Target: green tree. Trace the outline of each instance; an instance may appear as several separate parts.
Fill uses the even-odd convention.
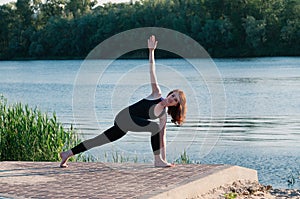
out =
[[[0,7],[0,19],[1,17],[0,24],[0,59],[10,58],[8,56],[8,54],[9,43],[11,36],[11,30],[14,23],[13,24],[12,4],[6,4],[1,6]]]
[[[208,52],[212,54],[214,56],[217,52],[221,52],[227,49],[232,47],[231,44],[233,40],[232,33],[232,25],[229,19],[225,18],[226,19],[211,20],[207,20],[201,31],[200,36],[200,41],[203,46],[207,48]]]
[[[68,0],[66,4],[65,10],[72,15],[73,18],[78,18],[85,15],[86,14],[91,13],[92,8],[97,4],[97,1],[95,0]]]
[[[232,56],[238,57],[243,56],[300,55],[299,45],[300,1],[296,0],[176,0],[143,0],[127,3],[111,3],[95,6],[96,0],[19,0],[15,3],[0,7],[0,48],[0,58],[35,58],[39,57],[48,58],[62,58],[83,57],[95,46],[104,40],[115,34],[132,28],[153,26],[173,29],[190,36],[200,43],[215,57]]]
[[[40,37],[37,44],[36,43],[36,47],[44,49],[45,53],[48,57],[62,57],[71,56],[72,54],[72,32],[69,30],[72,30],[71,22],[70,22],[66,19],[59,19],[51,18],[43,30],[40,31],[37,36]]]
[[[300,21],[290,20],[288,20],[286,25],[281,29],[281,38],[284,42],[285,44],[290,45],[294,45],[299,44],[300,32]]]
[[[244,26],[246,34],[246,43],[249,47],[251,49],[256,51],[263,47],[263,46],[266,41],[266,21],[264,20],[257,20],[252,16],[247,16],[244,20],[243,26]]]
[[[87,53],[95,47],[95,44],[93,44],[93,36],[97,30],[97,25],[95,22],[95,17],[91,15],[87,15],[77,20],[72,23],[72,29],[70,30],[71,34],[69,37],[71,37],[72,44],[71,49],[72,47],[72,56],[81,57],[83,57],[87,55]]]
[[[285,10],[282,14],[282,23],[283,25],[280,32],[280,38],[283,43],[284,49],[289,53],[293,55],[299,55],[300,47],[300,40],[299,42],[300,34],[300,1],[298,0],[286,0]]]
[[[278,47],[278,43],[280,40],[280,33],[282,25],[281,16],[284,11],[285,7],[284,5],[285,0],[266,0],[268,1],[263,1],[261,4],[261,11],[263,18],[261,19],[265,20],[266,24],[265,28],[265,32],[267,40],[265,43],[266,47],[265,50],[264,50],[266,54],[273,55],[277,55],[279,51],[281,51]]]
[[[32,21],[34,12],[33,11],[31,5],[31,1],[29,0],[18,0],[15,4],[15,9],[12,9],[13,16],[12,20],[14,25],[11,28],[11,35],[9,43],[9,50],[11,55],[14,56],[18,57],[19,56],[24,57],[28,56],[27,51],[28,48],[30,44],[30,37],[32,29]]]
[[[56,17],[59,18],[65,17],[64,7],[66,6],[66,0],[46,0],[44,4],[41,5],[41,13],[40,13],[42,16],[44,24],[46,24],[50,18]]]

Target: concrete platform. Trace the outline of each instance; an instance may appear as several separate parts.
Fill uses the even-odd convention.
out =
[[[258,180],[257,171],[241,167],[226,165],[208,165],[194,164],[178,165],[172,168],[155,168],[149,164],[121,163],[69,163],[69,168],[59,168],[57,162],[0,162],[0,198],[93,198],[109,199],[116,198],[173,198],[191,198],[205,193],[212,189],[235,181],[241,179],[246,179],[254,181]]]

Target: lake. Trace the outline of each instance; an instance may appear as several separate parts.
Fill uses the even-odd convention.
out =
[[[157,60],[157,70],[158,78],[164,97],[170,89],[179,88],[183,89],[187,93],[188,111],[186,123],[181,127],[176,127],[168,120],[167,127],[167,156],[169,161],[175,161],[185,150],[190,158],[194,162],[206,164],[230,164],[243,166],[258,170],[260,183],[270,184],[277,188],[288,188],[288,179],[297,178],[293,188],[300,188],[299,176],[300,164],[300,57],[276,57],[267,58],[223,59],[203,60],[165,59]],[[65,61],[0,61],[0,93],[7,98],[9,103],[20,102],[36,107],[50,114],[55,112],[59,120],[68,128],[72,123],[83,139],[93,137],[112,125],[114,116],[124,107],[150,94],[148,67],[147,60],[112,60],[96,61],[69,60]],[[149,133],[130,133],[117,142],[93,149],[87,152],[100,161],[108,161],[118,154],[132,161],[151,162],[152,158]],[[205,64],[206,68],[197,67]]]

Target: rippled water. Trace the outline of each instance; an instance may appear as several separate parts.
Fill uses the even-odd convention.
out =
[[[192,160],[203,163],[221,163],[239,165],[258,170],[260,182],[266,184],[271,184],[275,187],[288,187],[287,180],[291,178],[291,174],[297,178],[300,170],[300,58],[292,58],[281,57],[277,58],[223,59],[214,60],[215,65],[219,71],[221,79],[215,76],[200,76],[187,61],[178,59],[162,60],[157,61],[158,79],[165,95],[171,87],[181,87],[188,92],[188,112],[186,124],[181,127],[176,127],[168,122],[167,126],[168,138],[168,159],[173,162],[185,149]],[[115,114],[123,107],[149,94],[147,60],[117,60],[109,65],[106,71],[99,78],[96,85],[89,83],[78,86],[77,75],[83,61],[0,61],[0,91],[11,103],[18,101],[38,107],[44,111],[51,113],[55,111],[59,119],[67,126],[76,122],[76,128],[86,138],[94,136],[111,125]],[[103,160],[115,153],[140,161],[152,161],[149,133],[137,133],[131,132],[123,138],[115,143],[91,150],[90,153]],[[74,88],[81,96],[82,100],[73,98]],[[101,67],[100,61],[93,61],[94,67]],[[214,90],[214,85],[221,85],[222,90]],[[95,72],[93,67],[87,77],[91,77]],[[293,187],[300,188],[299,178]]]

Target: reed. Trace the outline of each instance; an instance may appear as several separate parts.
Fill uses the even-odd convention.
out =
[[[59,161],[60,159],[58,154],[63,150],[69,149],[80,141],[79,139],[73,130],[72,125],[69,129],[65,129],[61,123],[57,121],[55,113],[50,117],[36,108],[31,108],[27,105],[22,105],[20,102],[12,105],[8,105],[7,100],[2,96],[0,96],[0,161],[10,160],[27,161]]]
[[[187,153],[185,149],[178,159],[175,160],[175,163],[184,164],[192,164],[193,163],[189,156],[188,157]]]
[[[112,158],[114,163],[119,163],[130,162],[130,158],[125,156],[123,155],[125,154],[119,154],[117,150],[115,153],[112,153]]]
[[[299,183],[300,176],[300,172],[298,171],[290,171],[289,175],[287,177],[287,181],[288,187],[292,188],[298,181]]]

